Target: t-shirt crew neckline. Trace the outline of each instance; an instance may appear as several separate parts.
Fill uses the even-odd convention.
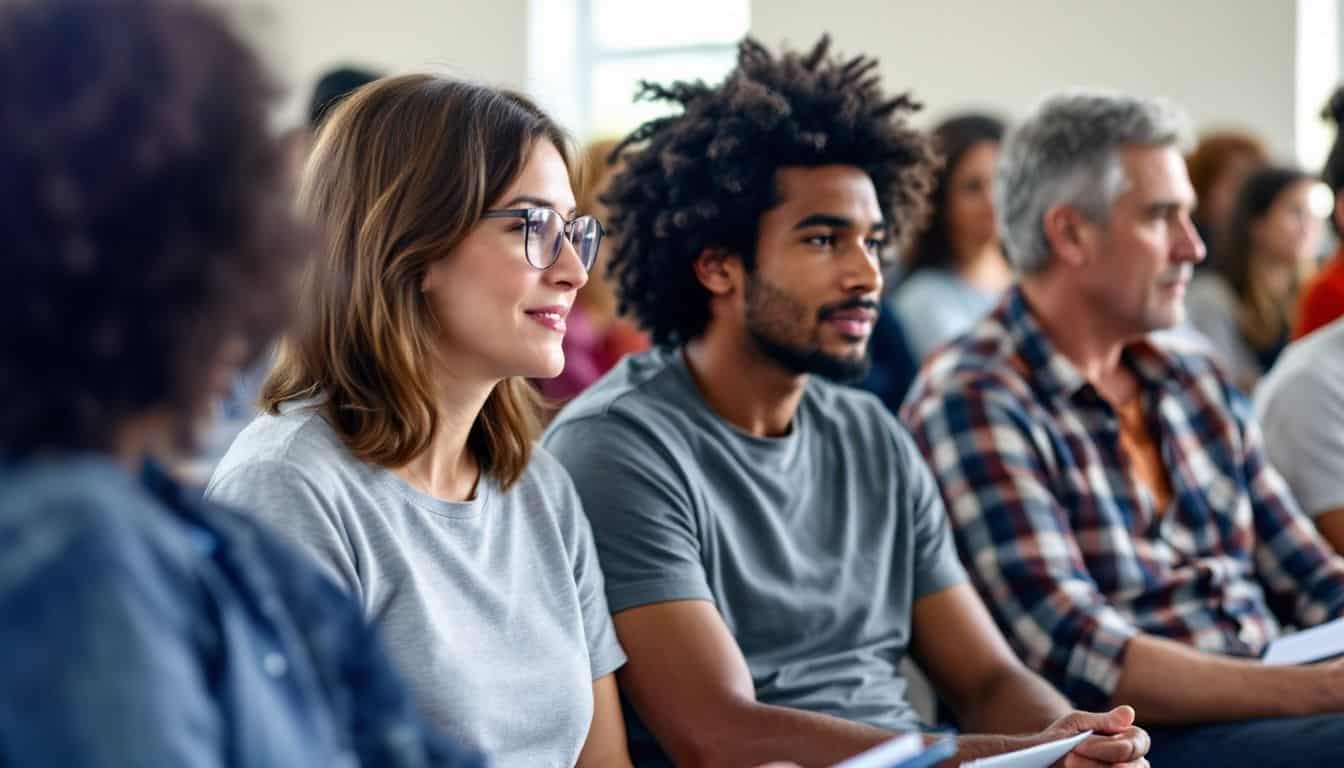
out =
[[[443,517],[458,519],[469,519],[478,517],[483,513],[494,494],[494,482],[488,472],[482,469],[474,497],[464,501],[451,501],[438,498],[420,491],[387,467],[377,467],[376,478],[381,485],[395,493],[409,504],[425,512]]]
[[[703,414],[735,438],[759,458],[787,462],[796,455],[800,441],[799,435],[805,426],[804,410],[801,399],[792,419],[788,433],[780,436],[762,437],[747,432],[718,414],[708,403],[695,381],[685,357],[685,349],[679,348],[670,353],[673,368],[681,382],[694,396],[693,401]],[[807,396],[805,390],[803,398]]]

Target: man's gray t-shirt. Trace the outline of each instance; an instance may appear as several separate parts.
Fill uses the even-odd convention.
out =
[[[378,624],[391,654],[431,721],[457,739],[481,748],[497,766],[573,766],[586,739],[592,717],[592,682],[616,670],[625,660],[612,628],[589,526],[567,472],[542,448],[537,450],[523,476],[506,491],[484,474],[473,501],[450,503],[422,494],[392,472],[356,459],[316,409],[292,406],[279,416],[261,415],[241,433],[216,469],[206,496],[251,512],[310,554],[359,600],[367,616]]]
[[[787,437],[758,439],[728,424],[706,406],[679,351],[656,350],[629,358],[562,410],[542,441],[570,471],[592,524],[613,612],[662,601],[697,599],[713,602],[745,655],[760,701],[902,730],[920,726],[898,667],[910,643],[912,602],[964,581],[937,487],[906,432],[874,396],[811,377]]]

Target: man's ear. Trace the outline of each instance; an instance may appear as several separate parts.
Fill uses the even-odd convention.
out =
[[[693,262],[693,268],[700,283],[714,296],[728,296],[740,288],[744,271],[741,260],[734,252],[721,248],[705,248]]]
[[[1046,210],[1043,220],[1044,233],[1053,258],[1062,263],[1074,266],[1082,266],[1088,263],[1094,252],[1097,232],[1094,225],[1085,218],[1080,211],[1071,206],[1059,205]]]

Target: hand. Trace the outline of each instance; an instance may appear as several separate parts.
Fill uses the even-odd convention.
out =
[[[1150,739],[1146,732],[1134,725],[1135,713],[1130,706],[1119,706],[1105,713],[1075,712],[1056,721],[1041,733],[1044,738],[1062,739],[1087,730],[1093,730],[1093,734],[1056,765],[1062,768],[1102,768],[1108,766],[1116,768],[1147,768],[1149,764],[1145,757],[1150,747]]]

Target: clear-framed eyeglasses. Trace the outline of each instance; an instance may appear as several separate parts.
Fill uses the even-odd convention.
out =
[[[602,225],[595,217],[588,215],[566,220],[555,210],[543,207],[491,210],[483,213],[481,218],[517,218],[522,220],[526,261],[537,270],[546,270],[556,263],[563,247],[563,241],[567,239],[578,255],[585,270],[590,271],[596,260],[604,231]]]

